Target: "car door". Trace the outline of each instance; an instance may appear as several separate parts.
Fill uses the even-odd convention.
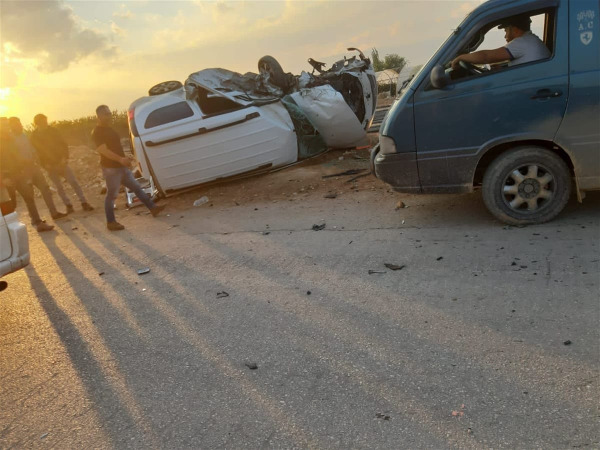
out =
[[[553,140],[563,117],[566,107],[568,95],[568,47],[566,3],[564,2],[548,15],[555,18],[556,35],[553,42],[554,48],[551,58],[506,68],[457,80],[442,89],[434,89],[429,82],[423,83],[415,94],[414,112],[419,173],[423,190],[456,191],[458,187],[470,187],[478,160],[485,151],[498,143],[531,139]],[[497,10],[487,24],[500,20]],[[470,31],[473,36],[478,29],[474,29]]]
[[[291,120],[284,107],[279,102],[259,107],[241,104],[235,109],[208,113],[202,110],[197,102],[190,100],[181,100],[176,107],[189,112],[177,116],[177,120],[164,120],[159,117],[163,111],[159,108],[148,115],[140,133],[144,150],[153,174],[156,178],[161,189],[166,192],[217,180],[248,172],[263,170],[292,163],[297,160],[297,145]]]
[[[0,276],[10,272],[11,270],[11,259],[13,252],[13,248],[8,227],[3,214],[0,212]],[[2,193],[0,193],[0,200],[2,196]]]
[[[573,160],[579,188],[583,190],[600,189],[600,127],[599,123],[600,113],[600,29],[599,25],[600,17],[599,4],[597,0],[578,0],[570,2],[570,37],[569,41],[570,55],[570,90],[568,107],[556,139],[557,143],[570,152]]]

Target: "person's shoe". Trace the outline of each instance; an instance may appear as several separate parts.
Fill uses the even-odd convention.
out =
[[[50,225],[44,222],[41,222],[36,225],[37,232],[43,232],[50,231],[54,229],[54,225]]]
[[[67,205],[66,208],[67,208],[66,210],[66,214],[69,214],[74,213],[74,209],[73,205]]]
[[[89,203],[85,202],[83,202],[82,205],[82,209],[85,211],[93,211],[94,209]]]
[[[56,213],[51,215],[52,219],[56,220],[59,219],[66,217],[67,217],[67,215],[66,213],[56,212]]]
[[[155,217],[157,216],[165,209],[166,205],[158,205],[156,206],[150,210],[151,213],[153,217]]]
[[[107,225],[107,229],[111,231],[115,231],[124,230],[125,228],[123,225],[117,222],[108,222]]]

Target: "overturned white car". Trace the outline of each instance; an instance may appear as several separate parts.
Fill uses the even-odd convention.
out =
[[[189,187],[255,173],[260,173],[291,164],[323,152],[329,148],[351,148],[368,145],[366,131],[376,109],[377,87],[371,61],[358,50],[358,55],[337,62],[328,70],[323,70],[324,64],[308,59],[313,68],[312,74],[304,72],[299,76],[284,73],[275,59],[267,56],[259,60],[259,74],[249,73],[243,75],[223,69],[207,69],[191,74],[183,85],[179,82],[164,82],[150,89],[149,95],[133,102],[128,111],[131,146],[144,178],[150,181],[151,189],[164,196]]]

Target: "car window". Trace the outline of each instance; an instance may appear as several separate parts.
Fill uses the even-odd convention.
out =
[[[244,108],[245,106],[239,104],[226,97],[211,92],[201,87],[197,87],[197,101],[204,117],[222,114]]]
[[[188,103],[184,101],[160,108],[150,113],[145,122],[144,128],[148,129],[187,118],[193,116],[193,111]]]

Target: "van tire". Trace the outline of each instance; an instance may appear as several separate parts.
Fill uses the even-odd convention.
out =
[[[288,86],[288,78],[284,72],[281,66],[276,59],[271,56],[266,55],[259,59],[258,64],[258,69],[260,74],[269,73],[269,82],[285,91]]]
[[[152,96],[160,95],[166,93],[174,91],[182,87],[183,85],[181,82],[175,80],[162,82],[156,85],[149,89],[149,95]]]
[[[524,225],[544,223],[552,219],[559,214],[568,202],[571,191],[571,181],[570,170],[562,159],[556,154],[545,148],[529,147],[518,147],[501,154],[489,166],[484,174],[482,192],[484,202],[489,211],[499,220],[510,225]]]

